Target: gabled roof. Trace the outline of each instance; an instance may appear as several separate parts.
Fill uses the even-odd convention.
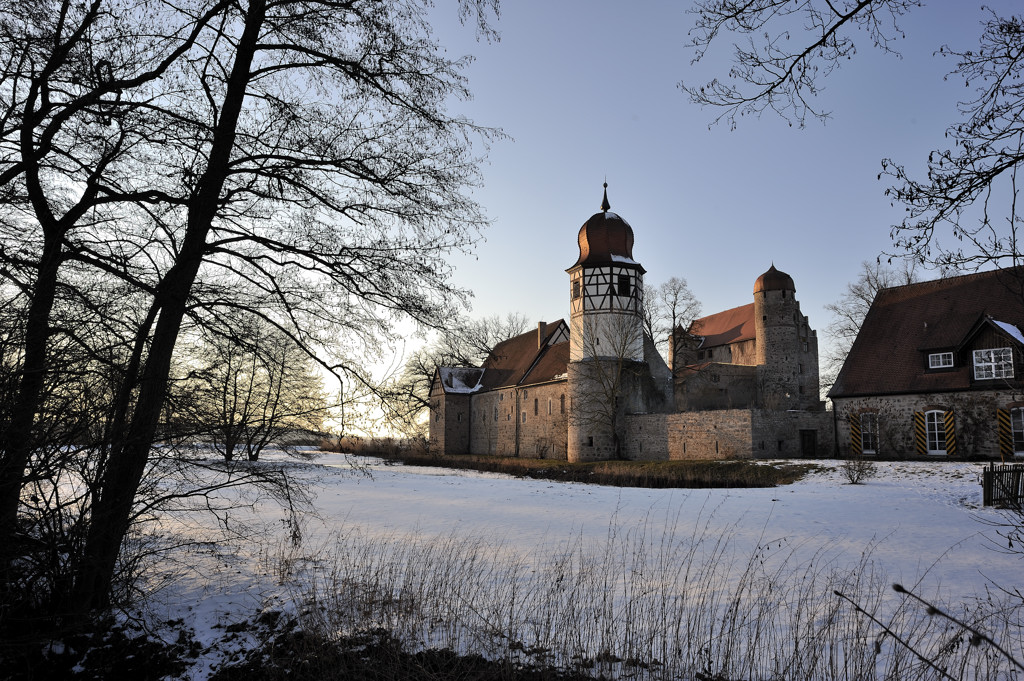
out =
[[[988,325],[1018,342],[1024,322],[1024,267],[990,271],[883,289],[877,293],[829,396],[836,397],[960,390],[971,387],[971,371],[964,361],[952,370],[930,372],[925,368],[929,352],[955,351],[971,340],[980,328]]]
[[[535,329],[502,342],[494,347],[482,366],[483,370],[481,389],[487,390],[526,383],[536,383],[566,373],[568,358],[567,343],[562,340],[568,340],[568,328],[562,319],[556,322],[546,324],[540,330]],[[557,358],[562,354],[561,349],[551,351],[561,345],[565,345],[564,361]]]
[[[741,341],[755,339],[754,308],[754,303],[746,305],[727,310],[695,320],[690,328],[690,333],[703,338],[700,348],[715,347]]]

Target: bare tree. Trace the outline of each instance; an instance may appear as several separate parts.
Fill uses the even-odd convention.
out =
[[[422,435],[425,424],[423,418],[430,405],[430,390],[436,370],[441,367],[478,367],[485,361],[497,344],[526,332],[528,325],[527,317],[518,313],[510,313],[503,317],[495,315],[478,319],[464,318],[451,322],[446,329],[437,331],[431,341],[411,354],[390,387],[384,404],[389,424],[407,434]]]
[[[663,283],[656,289],[645,287],[643,302],[643,313],[644,329],[667,359],[677,356],[676,349],[668,348],[673,338],[680,338],[679,331],[686,331],[701,314],[702,306],[700,302],[689,288],[685,278],[673,277]]]
[[[958,119],[947,128],[946,137],[952,144],[929,153],[924,176],[891,159],[882,160],[882,173],[894,182],[885,193],[906,207],[905,218],[890,232],[896,248],[923,263],[960,270],[992,265],[1018,265],[1022,254],[1017,232],[1022,217],[1017,212],[1017,173],[1024,159],[1024,20],[1020,15],[1002,16],[990,8],[983,8],[982,32],[975,48],[938,46],[937,54],[956,60],[949,77],[961,80],[974,94],[958,105]],[[698,62],[712,45],[731,33],[744,39],[735,46],[728,80],[716,79],[703,85],[679,84],[693,102],[721,109],[715,119],[736,126],[737,117],[771,111],[802,127],[808,118],[824,120],[830,115],[813,102],[828,75],[857,52],[853,37],[860,35],[877,49],[897,55],[896,44],[903,34],[898,22],[910,11],[923,7],[921,0],[797,0],[699,0],[694,10],[698,20],[691,34]]]
[[[642,357],[643,339],[643,324],[625,315],[597,315],[586,318],[583,325],[582,349],[586,359],[570,364],[571,379],[575,385],[569,417],[570,423],[583,432],[594,432],[597,436],[610,438],[613,455],[622,459],[625,434],[625,415],[639,406],[630,401],[638,394],[637,388],[645,373],[646,364],[637,357]]]
[[[217,326],[226,310],[245,308],[273,325],[338,375],[364,384],[371,381],[337,337],[346,328],[353,348],[370,348],[395,336],[391,321],[400,316],[427,326],[442,326],[463,294],[450,283],[446,254],[472,245],[485,218],[463,190],[479,176],[471,143],[497,134],[446,112],[451,101],[468,95],[460,61],[437,49],[422,2],[257,0],[121,6],[109,0],[84,5],[58,0],[8,4],[0,17],[0,54],[6,91],[0,117],[0,190],[11,209],[1,217],[3,274],[29,294],[19,397],[0,446],[0,546],[15,535],[25,469],[38,441],[36,428],[54,337],[54,302],[63,290],[94,318],[103,319],[99,306],[120,303],[117,375],[104,428],[101,474],[88,512],[71,602],[78,616],[107,603],[114,569],[160,425],[176,341],[185,325]],[[460,9],[485,29],[493,0],[461,0]],[[76,286],[95,281],[95,291]]]
[[[310,358],[287,337],[252,315],[245,315],[233,325],[238,336],[228,337],[209,332],[195,344],[189,344],[182,362],[187,369],[183,379],[175,381],[167,405],[172,414],[172,432],[185,433],[194,438],[207,438],[228,462],[241,450],[251,462],[257,460],[263,449],[272,443],[288,451],[287,436],[303,432],[321,433],[331,409],[322,386],[323,382]]]
[[[824,306],[833,316],[826,329],[830,341],[820,373],[822,389],[826,392],[833,384],[859,332],[864,319],[878,291],[885,288],[910,284],[919,281],[918,269],[914,260],[903,259],[897,262],[896,266],[879,260],[862,262],[860,275],[856,281],[849,284],[839,300]]]

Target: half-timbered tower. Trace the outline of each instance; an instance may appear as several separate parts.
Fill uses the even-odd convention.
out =
[[[610,210],[606,184],[600,212],[592,216],[580,229],[578,234],[579,256],[577,262],[567,270],[570,280],[570,361],[607,357],[623,358],[635,361],[643,361],[642,306],[644,268],[633,259],[632,251],[634,239],[633,230],[625,220]]]

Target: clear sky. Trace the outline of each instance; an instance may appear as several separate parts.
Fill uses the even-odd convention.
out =
[[[437,25],[439,36],[451,53],[476,56],[468,72],[474,101],[456,107],[479,123],[499,127],[514,139],[495,143],[484,171],[486,185],[474,195],[494,221],[474,257],[456,259],[456,283],[474,291],[473,316],[521,312],[533,321],[568,318],[568,268],[577,260],[577,230],[599,207],[606,177],[611,208],[631,223],[635,234],[634,257],[647,269],[646,282],[655,286],[673,276],[684,277],[708,314],[751,302],[753,281],[772,264],[794,277],[798,297],[824,349],[829,315],[822,307],[838,299],[864,262],[892,249],[888,230],[903,214],[885,198],[886,178],[876,179],[887,156],[922,175],[929,150],[944,145],[944,130],[957,119],[956,102],[969,94],[960,80],[944,80],[954,60],[934,54],[942,44],[964,49],[977,48],[983,16],[979,3],[945,0],[915,10],[899,23],[907,37],[895,44],[903,58],[876,51],[865,33],[855,36],[859,53],[829,78],[817,104],[835,115],[826,125],[810,120],[803,131],[772,115],[741,120],[737,130],[709,125],[716,112],[691,104],[677,86],[680,80],[697,83],[728,74],[731,38],[695,67],[686,42],[694,19],[688,2],[599,0],[507,0],[498,23],[500,43],[476,42],[471,28]],[[1017,5],[1006,1],[988,4],[1008,15]]]

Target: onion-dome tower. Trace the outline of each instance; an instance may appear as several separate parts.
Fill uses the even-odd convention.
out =
[[[570,397],[567,450],[569,461],[578,461],[615,458],[622,455],[625,414],[637,408],[640,397],[638,386],[639,367],[644,361],[644,343],[642,319],[643,267],[633,259],[633,230],[625,220],[610,210],[605,182],[601,210],[585,222],[578,232],[579,258],[567,271],[570,278],[570,355],[567,390]]]
[[[600,212],[595,214],[584,223],[578,234],[579,256],[575,264],[567,270],[570,278],[571,342],[570,361],[599,357],[622,357],[638,361],[643,359],[641,318],[644,268],[634,260],[632,252],[634,237],[632,228],[623,218],[611,211],[607,195],[607,183],[604,183],[604,193]]]

